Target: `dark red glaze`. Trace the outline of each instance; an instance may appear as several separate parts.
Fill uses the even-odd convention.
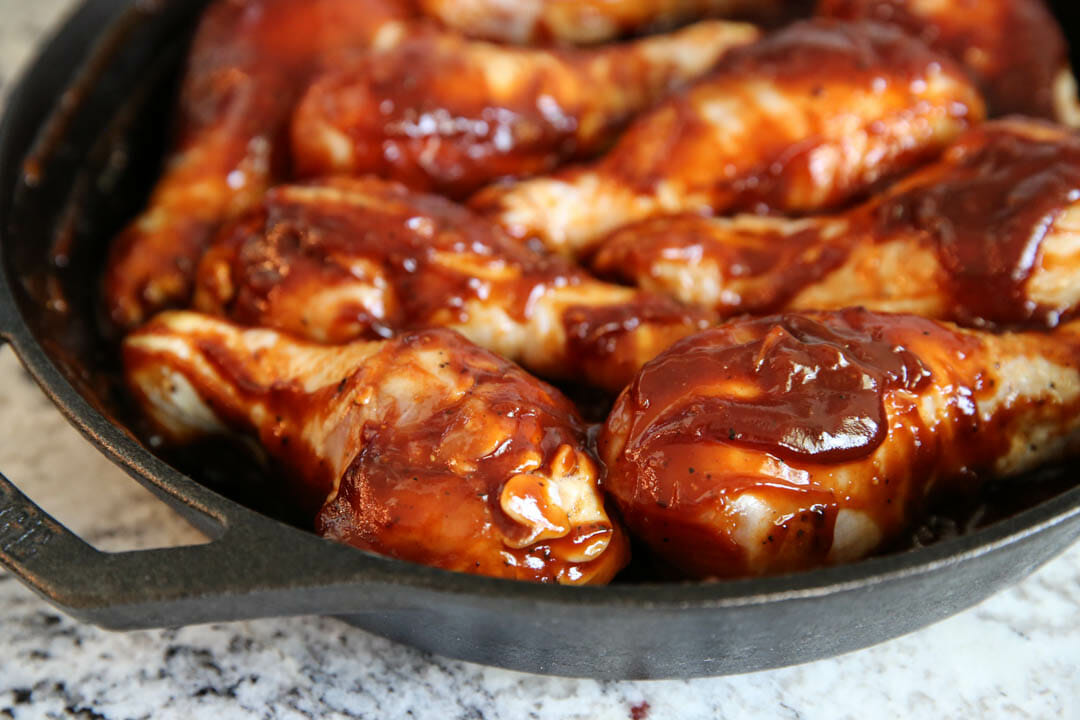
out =
[[[954,138],[985,115],[982,99],[962,69],[915,38],[887,25],[819,19],[795,24],[726,55],[713,72],[639,117],[602,159],[590,165],[568,168],[550,177],[485,188],[470,199],[470,206],[494,217],[516,238],[535,238],[557,252],[579,256],[592,252],[608,233],[636,221],[677,212],[724,213],[739,211],[820,212],[863,196],[888,179],[938,155]]]
[[[906,99],[905,113],[909,116],[931,110],[918,102],[915,86],[937,69],[959,77],[963,74],[945,58],[891,26],[870,22],[839,22],[820,19],[793,24],[751,45],[733,50],[718,65],[712,76],[694,87],[701,88],[710,83],[731,82],[731,92],[739,92],[748,79],[771,83],[810,108],[823,101],[843,108],[850,95],[861,97],[861,103],[886,102],[864,98],[876,88]],[[659,107],[653,116],[664,121],[664,140],[650,137],[660,129],[655,123],[641,122],[632,125],[603,165],[605,171],[629,181],[638,191],[649,192],[668,177],[686,177],[688,189],[698,191],[710,188],[713,207],[753,210],[790,208],[792,188],[820,185],[812,160],[816,151],[829,142],[843,142],[843,138],[830,138],[825,122],[835,116],[829,112],[815,118],[806,135],[794,138],[784,116],[769,120],[763,115],[754,115],[753,142],[740,157],[730,159],[737,171],[733,178],[718,171],[714,157],[687,139],[696,136],[711,137],[717,130],[703,118],[693,102],[694,88]],[[899,137],[886,156],[866,169],[866,176],[846,178],[830,191],[828,205],[839,203],[864,190],[884,168],[890,175],[936,154],[940,147],[921,143],[899,143]],[[975,95],[959,99],[945,112],[954,120],[977,120],[983,111]],[[889,112],[878,119],[879,134],[886,137],[893,133],[894,108],[886,108]],[[750,92],[748,103],[755,106],[759,100]]]
[[[965,343],[933,322],[907,317],[900,322],[857,309],[814,316],[788,315],[737,321],[685,339],[648,364],[618,400],[598,439],[598,449],[609,470],[604,487],[611,493],[631,531],[672,567],[693,577],[723,577],[802,569],[824,563],[832,546],[835,524],[841,507],[891,508],[901,519],[888,529],[900,531],[919,491],[901,483],[883,484],[846,498],[799,470],[813,467],[819,472],[869,458],[886,437],[884,398],[891,389],[918,390],[931,381],[925,365],[915,353],[895,345],[897,324],[928,342],[969,352],[978,349],[978,342]],[[745,492],[766,504],[772,519],[754,554],[739,535],[740,516],[732,507]],[[891,403],[890,413],[924,432],[910,399]],[[926,434],[930,456],[938,445]],[[781,462],[796,470],[785,476]]]
[[[573,157],[575,150],[572,135],[577,119],[557,107],[554,114],[566,124],[559,128],[542,116],[535,100],[539,88],[523,88],[522,96],[503,106],[490,105],[481,67],[471,67],[455,52],[438,53],[441,37],[434,33],[406,39],[401,45],[323,77],[310,88],[297,109],[293,124],[293,154],[300,177],[311,177],[330,173],[371,174],[401,182],[412,189],[445,193],[461,198],[498,177],[530,174],[553,169],[563,152]],[[349,139],[352,157],[347,167],[335,167],[318,144],[318,124],[328,125]],[[527,124],[530,138],[524,139]]]
[[[647,360],[679,338],[710,325],[709,315],[676,303],[661,295],[649,293],[639,293],[631,301],[617,304],[569,307],[561,320],[566,336],[568,365],[579,369],[580,376],[609,389],[621,389]],[[601,378],[609,378],[610,382],[597,382]]]
[[[220,332],[220,322],[174,336],[166,313],[132,336],[163,334],[190,345],[221,380],[186,370],[185,361],[131,344],[125,345],[125,367],[135,395],[141,398],[140,371],[161,362],[184,375],[217,417],[238,434],[254,437],[292,483],[318,533],[358,547],[407,560],[459,571],[543,582],[607,582],[628,560],[628,547],[621,529],[604,514],[587,522],[570,523],[563,506],[552,506],[544,484],[577,476],[596,493],[597,463],[589,450],[585,427],[571,402],[557,390],[447,329],[404,334],[377,346],[358,363],[342,363],[332,350],[285,339],[253,351],[236,343],[236,331]],[[306,386],[310,377],[288,377],[284,358],[277,368],[277,353],[325,353],[325,364],[341,365],[342,378],[314,389]],[[509,492],[548,519],[562,517],[564,535],[535,539],[535,530],[506,513],[505,495]],[[424,372],[424,356],[438,358],[438,376]],[[600,554],[583,552],[600,541],[607,547]],[[344,470],[334,467],[338,455]]]
[[[319,511],[314,525],[320,534],[366,549],[426,564],[484,574],[551,582],[566,569],[555,550],[581,549],[600,539],[612,539],[611,554],[620,556],[612,571],[623,565],[627,552],[610,521],[578,527],[567,537],[535,543],[519,549],[504,546],[497,552],[477,552],[473,545],[488,545],[495,536],[525,543],[530,531],[505,513],[499,499],[506,481],[524,470],[526,458],[537,453],[550,473],[560,472],[553,468],[560,447],[584,448],[584,428],[572,404],[554,388],[526,376],[521,370],[473,346],[447,330],[402,335],[369,363],[375,367],[394,363],[393,353],[409,354],[427,346],[446,346],[446,361],[455,372],[469,375],[474,390],[459,402],[443,403],[433,415],[403,420],[407,407],[364,426],[357,452],[340,481],[339,492]],[[508,417],[515,430],[509,440],[488,451],[484,447],[484,427],[491,417]],[[477,447],[448,445],[447,437],[471,438]],[[377,377],[378,370],[367,378],[363,371],[349,382],[370,382]],[[532,496],[535,503],[546,503],[540,492]],[[460,561],[464,558],[473,558],[470,568]],[[431,543],[430,538],[443,538],[443,544]]]
[[[886,435],[882,393],[895,388],[916,391],[929,379],[929,372],[916,355],[881,336],[890,323],[862,310],[841,312],[826,322],[795,314],[751,320],[709,330],[682,341],[642,369],[624,399],[635,408],[634,429],[629,433],[625,452],[629,458],[647,454],[652,443],[670,443],[674,436],[691,443],[696,440],[725,442],[771,453],[779,457],[824,462],[843,462],[866,456],[879,446]],[[713,383],[717,394],[679,403],[689,382],[705,390]]]
[[[286,123],[299,94],[318,68],[335,65],[366,50],[374,35],[388,22],[408,17],[408,3],[403,0],[218,0],[206,10],[194,39],[180,95],[178,132],[172,157],[149,202],[147,210],[113,241],[104,280],[105,308],[112,323],[122,330],[136,325],[157,309],[180,306],[190,298],[192,274],[202,252],[218,224],[254,206],[272,181],[287,174]]]
[[[440,313],[444,324],[464,320],[467,300],[494,298],[514,316],[522,320],[529,312],[529,301],[546,286],[580,284],[585,273],[565,261],[542,257],[505,237],[487,221],[443,197],[409,192],[405,187],[376,179],[338,179],[272,189],[258,210],[223,231],[203,265],[213,266],[219,258],[229,258],[232,278],[228,287],[236,292],[221,310],[239,323],[266,325],[306,335],[302,311],[311,309],[302,294],[363,281],[381,288],[378,303],[342,303],[337,314],[341,322],[324,326],[321,340],[343,341],[360,337],[385,337],[397,330],[430,325]],[[438,262],[439,254],[470,255],[479,266],[487,266],[496,279],[481,278]],[[381,273],[384,283],[358,275],[353,268],[357,259],[367,260]],[[336,194],[323,197],[299,194],[306,188],[328,188]],[[217,281],[210,269],[204,275],[206,287]],[[500,281],[503,266],[510,266],[506,282]]]
[[[598,438],[598,450],[607,467],[605,485],[633,534],[674,567],[694,577],[723,577],[799,570],[862,557],[899,539],[916,523],[929,502],[944,495],[969,498],[987,478],[1003,472],[1014,473],[1077,448],[1075,369],[1080,346],[1075,325],[1055,335],[1036,333],[1000,335],[965,330],[919,317],[847,309],[741,319],[682,340],[646,366],[619,398]],[[1044,368],[1031,367],[1033,356],[1046,361]]]
[[[372,178],[335,178],[299,185],[281,186],[270,191],[259,209],[223,230],[199,266],[195,304],[202,311],[227,316],[240,323],[267,326],[324,342],[391,336],[403,330],[437,326],[475,327],[485,320],[473,318],[467,303],[476,302],[504,313],[517,323],[527,323],[540,299],[565,293],[570,298],[556,310],[567,333],[526,339],[547,349],[545,362],[533,370],[558,377],[579,378],[618,391],[643,363],[681,337],[704,327],[709,316],[665,297],[602,284],[565,259],[539,254],[508,237],[489,221],[444,198],[410,192],[401,185]],[[595,304],[584,305],[577,292],[587,295]],[[363,289],[363,298],[348,293]]]
[[[836,307],[860,304],[893,310],[898,298],[917,303],[918,313],[975,327],[1052,327],[1074,316],[1079,308],[1067,283],[1075,261],[1068,247],[1072,223],[1056,224],[1063,214],[1080,203],[1080,139],[1063,128],[1033,119],[1010,118],[984,123],[966,132],[941,158],[865,203],[843,214],[805,218],[799,224],[742,217],[731,221],[692,215],[660,217],[627,226],[607,238],[590,261],[599,275],[670,292],[687,301],[708,305],[723,316],[781,311],[792,307]],[[1043,252],[1051,233],[1060,233],[1049,257]],[[912,265],[904,265],[904,252],[913,256]],[[674,273],[685,263],[684,275]]]
[[[820,14],[845,19],[869,19],[895,25],[954,58],[969,70],[986,96],[991,114],[997,116],[1015,113],[1055,120],[1053,89],[1059,73],[1068,70],[1068,50],[1063,33],[1043,0],[953,0],[941,3],[927,3],[916,0],[822,0],[819,7]]]
[[[927,170],[926,181],[887,195],[877,210],[878,236],[886,241],[893,232],[919,232],[936,248],[944,269],[943,279],[954,298],[952,319],[965,324],[1021,325],[1034,323],[1053,326],[1062,319],[1061,308],[1038,307],[1026,294],[1025,285],[1040,262],[1042,243],[1057,217],[1070,205],[1080,201],[1080,138],[1055,130],[1047,137],[1011,131],[1006,124],[989,124],[971,130],[947,153],[940,167]],[[1064,315],[1071,315],[1077,309],[1069,308]],[[1035,130],[1052,128],[1034,125]]]
[[[415,190],[437,192],[460,200],[497,179],[549,172],[565,161],[593,156],[607,148],[627,122],[675,88],[707,70],[710,63],[701,61],[696,73],[676,61],[680,35],[587,50],[510,48],[468,41],[458,35],[416,29],[398,45],[323,75],[308,89],[295,111],[292,128],[293,159],[299,177],[373,174],[402,183]],[[756,38],[752,28],[742,28],[723,38],[720,30],[700,31],[711,43],[686,31],[684,52],[715,60],[727,45],[744,44]],[[347,159],[334,156],[324,135],[328,130],[347,147]]]
[[[824,277],[848,258],[856,233],[843,231],[830,238],[824,237],[821,225],[813,224],[795,232],[764,231],[756,227],[744,235],[731,226],[717,232],[713,219],[694,214],[683,214],[650,219],[621,228],[606,239],[589,262],[589,267],[600,276],[630,283],[649,277],[658,263],[714,264],[724,278],[753,283],[748,289],[722,296],[712,308],[722,317],[743,314],[764,314],[778,311],[805,287]]]

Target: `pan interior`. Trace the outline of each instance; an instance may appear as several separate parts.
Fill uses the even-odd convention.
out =
[[[100,315],[99,284],[109,240],[142,208],[158,174],[172,132],[178,79],[194,23],[203,3],[165,3],[164,9],[129,10],[97,46],[93,61],[81,65],[79,57],[67,57],[67,67],[81,67],[80,74],[41,130],[18,172],[4,230],[4,268],[31,334],[70,382],[104,417],[143,438],[149,436],[127,399],[120,381],[115,339],[104,334]],[[980,527],[1036,505],[1076,485],[1064,464],[1048,467],[1021,482],[997,483],[978,498],[948,498],[920,528],[893,549],[901,551]],[[240,448],[217,442],[191,451],[158,454],[177,468],[224,495],[273,517],[306,527],[304,519],[292,516],[287,505],[265,491],[266,475]],[[638,563],[620,578],[624,583],[656,579],[649,566]],[[29,102],[53,102],[54,98],[36,98],[28,87]]]

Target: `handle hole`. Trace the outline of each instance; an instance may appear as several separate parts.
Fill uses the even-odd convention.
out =
[[[20,490],[87,543],[105,553],[204,544],[211,539],[103,456],[70,425],[34,384],[10,351],[0,352],[0,428],[4,428],[0,446],[0,469],[18,485]]]

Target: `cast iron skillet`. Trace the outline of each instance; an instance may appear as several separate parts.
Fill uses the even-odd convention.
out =
[[[442,655],[537,673],[623,679],[703,676],[745,672],[824,658],[899,636],[960,611],[1032,572],[1080,535],[1080,486],[982,530],[927,547],[844,566],[771,578],[703,584],[646,584],[575,588],[537,585],[451,573],[390,559],[333,543],[258,513],[196,482],[143,447],[123,424],[125,409],[112,379],[113,350],[100,338],[94,314],[104,243],[142,203],[158,169],[176,72],[183,46],[203,2],[88,0],[50,41],[14,91],[0,131],[0,334],[65,416],[111,459],[212,537],[206,545],[111,554],[97,551],[69,532],[0,475],[0,562],[51,602],[77,618],[118,630],[297,614],[335,614],[364,629]]]

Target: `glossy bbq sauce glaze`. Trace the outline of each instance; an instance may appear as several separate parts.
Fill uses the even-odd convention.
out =
[[[947,152],[939,171],[932,171],[927,181],[900,193],[890,193],[878,209],[878,237],[887,239],[891,232],[918,231],[935,247],[945,271],[942,279],[954,298],[952,320],[970,325],[1020,326],[1033,323],[1054,326],[1063,319],[1059,308],[1038,307],[1026,294],[1026,283],[1041,260],[1041,247],[1055,221],[1068,206],[1080,201],[1080,140],[1049,125],[1041,126],[1047,133],[1043,138],[1029,128],[1022,132],[1013,131],[1007,123],[991,123],[970,131]]]
[[[982,100],[959,67],[918,40],[893,27],[875,22],[846,22],[820,18],[792,24],[752,44],[730,51],[708,78],[675,95],[635,122],[599,164],[602,171],[641,193],[657,192],[676,178],[687,193],[705,193],[713,210],[770,211],[814,211],[844,203],[862,194],[885,175],[897,174],[938,154],[941,141],[924,130],[932,123],[953,124],[959,129],[984,117]],[[831,166],[834,151],[852,154],[834,121],[837,103],[852,109],[845,127],[849,133],[865,134],[871,150],[842,172]],[[713,151],[728,134],[744,139],[738,151]],[[927,89],[945,79],[945,98],[932,97]],[[772,104],[796,97],[799,101],[778,113]]]
[[[125,359],[135,395],[159,392],[157,374],[163,366],[180,372],[219,419],[240,436],[256,438],[268,457],[292,480],[290,490],[319,534],[382,554],[458,571],[544,582],[606,582],[627,562],[626,537],[605,513],[597,485],[598,465],[588,449],[585,428],[572,404],[557,390],[452,332],[439,329],[403,334],[391,341],[345,347],[335,351],[265,336],[246,339],[233,329],[220,336],[216,321],[206,321],[210,331],[197,329],[172,336],[164,318],[133,337],[162,334],[169,344],[184,343],[191,349],[179,355],[157,355],[152,344],[126,343]],[[288,368],[311,352],[323,356],[316,374],[290,375]],[[214,372],[188,371],[187,360],[194,355]]]
[[[589,158],[606,148],[634,115],[656,103],[670,90],[705,72],[726,47],[752,41],[758,32],[746,26],[723,33],[718,29],[690,28],[674,35],[594,48],[525,48],[481,43],[421,25],[394,47],[320,77],[308,90],[297,107],[292,127],[294,167],[299,177],[316,177],[344,171],[353,176],[368,173],[399,181],[415,190],[436,192],[460,200],[494,181],[549,172],[568,160]],[[687,58],[702,57],[700,64],[683,67]],[[346,142],[348,151],[335,147]]]
[[[538,73],[519,95],[497,96],[500,102],[493,103],[481,58],[471,58],[469,41],[427,29],[406,38],[391,50],[376,54],[320,78],[309,89],[298,106],[292,129],[293,150],[299,177],[314,177],[344,170],[352,174],[370,173],[402,182],[413,189],[440,193],[460,199],[498,178],[549,171],[565,156],[575,156],[573,133],[580,119],[570,110],[557,105],[545,116],[532,93],[561,79]],[[348,167],[335,167],[335,159],[319,141],[327,125],[350,144]],[[502,62],[527,63],[527,50],[508,49]],[[569,52],[553,50],[554,62],[570,63]]]
[[[782,226],[757,225],[754,217],[743,215],[729,225],[727,220],[687,213],[650,219],[627,226],[613,233],[590,260],[590,267],[602,277],[645,286],[657,276],[664,278],[667,269],[684,270],[689,278],[675,287],[665,282],[664,288],[692,305],[711,307],[722,317],[744,314],[765,314],[782,310],[785,304],[803,288],[821,279],[847,259],[856,236],[847,220],[819,217]]]
[[[965,65],[978,82],[989,103],[992,116],[1014,113],[1049,119],[1055,118],[1053,91],[1058,74],[1068,68],[1068,48],[1060,27],[1043,0],[962,0],[950,2],[927,2],[920,0],[821,0],[819,12],[829,17],[871,20],[895,25]]]
[[[631,457],[645,456],[652,444],[679,441],[715,440],[772,453],[783,458],[837,463],[867,456],[884,440],[886,429],[881,394],[894,388],[916,391],[927,382],[931,374],[915,354],[882,338],[869,313],[856,310],[842,312],[838,321],[827,323],[796,314],[752,320],[710,330],[681,342],[644,369],[626,395],[634,416],[625,453]],[[680,402],[690,386],[696,399],[688,405]]]
[[[905,390],[889,401],[891,410],[927,446],[911,462],[931,462],[938,450],[937,442],[920,422],[912,400],[933,381],[929,366],[896,338],[915,337],[960,356],[976,352],[979,341],[956,334],[931,321],[909,316],[897,318],[851,309],[816,316],[793,314],[739,321],[686,338],[647,366],[620,397],[598,439],[599,453],[609,468],[605,483],[632,531],[659,555],[692,576],[707,577],[801,569],[823,563],[829,552],[840,507],[862,507],[893,536],[911,523],[904,508],[920,504],[914,485],[889,487],[888,482],[844,496],[813,481],[813,475],[869,458],[881,445],[888,432],[885,395]],[[750,558],[734,515],[739,498],[747,492],[782,513],[772,524],[758,558]],[[912,472],[929,483],[930,467]],[[988,427],[990,444],[1004,440]]]
[[[235,224],[219,237],[200,270],[196,302],[205,301],[204,309],[222,311],[238,322],[264,324],[304,335],[321,334],[318,339],[341,341],[361,337],[388,337],[396,330],[425,326],[440,316],[443,324],[467,320],[466,302],[475,299],[496,299],[516,320],[528,317],[531,301],[548,286],[578,284],[585,275],[565,261],[544,258],[501,235],[493,226],[459,205],[438,196],[408,192],[402,185],[368,178],[335,178],[307,184],[281,186],[268,193],[259,211]],[[370,292],[342,296],[354,298],[335,301],[336,318],[322,318],[320,329],[299,310],[311,310],[316,289],[366,286]],[[222,284],[215,264],[225,262],[232,279]]]
[[[567,260],[537,252],[507,237],[490,222],[443,197],[411,192],[396,183],[367,178],[333,178],[305,184],[281,186],[270,191],[258,211],[222,231],[203,260],[197,275],[195,306],[202,311],[227,316],[240,323],[268,326],[322,342],[387,337],[399,331],[436,326],[452,326],[488,338],[494,333],[480,326],[503,314],[519,328],[531,322],[539,302],[551,300],[564,332],[529,338],[546,349],[551,374],[584,380],[616,387],[626,383],[643,363],[672,341],[707,326],[708,314],[685,306],[667,297],[601,284]],[[647,347],[639,347],[639,334],[646,338]]]
[[[606,305],[580,305],[568,307],[561,318],[565,335],[569,366],[581,369],[586,377],[595,382],[595,378],[620,378],[624,384],[632,378],[643,363],[678,339],[709,326],[711,317],[706,313],[678,303],[663,295],[641,292],[626,302]]]
[[[212,3],[202,17],[189,54],[178,104],[178,134],[167,165],[141,215],[112,241],[103,282],[104,304],[115,331],[128,330],[146,320],[153,312],[169,307],[182,307],[189,300],[195,266],[218,224],[255,205],[268,185],[288,175],[289,163],[282,138],[294,104],[306,83],[323,67],[333,66],[359,54],[373,42],[381,30],[410,16],[408,3],[397,0],[250,0]]]
[[[578,583],[585,579],[606,582],[626,561],[625,537],[606,516],[585,524],[572,522],[558,494],[574,476],[596,479],[596,460],[576,450],[585,446],[585,430],[572,404],[554,389],[446,331],[424,332],[403,335],[382,352],[410,354],[442,344],[443,370],[466,379],[467,391],[459,401],[442,403],[431,416],[417,415],[414,407],[399,407],[375,423],[366,423],[357,439],[356,453],[331,497],[318,513],[315,523],[318,533],[363,548],[433,566],[482,574],[547,582]],[[349,383],[364,386],[364,393],[378,392],[379,380],[365,367],[339,388],[342,394],[350,393]],[[396,364],[396,358],[375,356],[373,366]]]

